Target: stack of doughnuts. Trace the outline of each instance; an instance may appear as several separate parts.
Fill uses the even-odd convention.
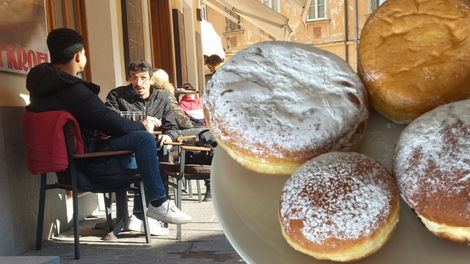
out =
[[[364,155],[353,152],[331,152],[312,159],[301,166],[287,181],[282,190],[280,201],[279,216],[283,235],[289,244],[297,250],[319,259],[339,261],[351,261],[363,258],[377,251],[387,242],[394,230],[398,221],[399,213],[399,201],[395,182],[389,171],[373,159]]]
[[[205,119],[218,143],[230,156],[246,168],[259,173],[279,175],[291,175],[300,165],[314,157],[327,152],[357,150],[361,143],[368,119],[368,104],[367,93],[360,79],[347,62],[332,53],[311,46],[291,42],[273,41],[257,43],[239,52],[219,68],[206,87],[203,99]]]
[[[443,104],[470,98],[470,0],[388,0],[372,13],[366,22],[362,31],[358,51],[358,72],[370,95],[371,103],[377,111],[397,123],[409,123],[422,114]]]
[[[396,179],[401,196],[413,210],[424,225],[429,231],[442,238],[453,242],[470,244],[470,99],[441,106],[419,117],[406,127],[400,136],[395,148],[393,158],[393,174]]]
[[[470,123],[470,101],[461,101],[470,98],[470,0],[388,0],[371,15],[362,30],[358,53],[358,76],[346,62],[331,53],[306,45],[283,41],[257,43],[239,52],[219,68],[206,87],[204,98],[204,110],[206,121],[218,143],[231,157],[246,168],[259,173],[291,176],[283,187],[279,205],[279,219],[283,236],[293,248],[316,258],[337,261],[352,261],[364,258],[380,249],[392,235],[399,217],[398,191],[428,229],[439,237],[455,242],[470,244]],[[367,126],[369,100],[377,111],[397,123],[411,124],[406,128],[397,143],[393,158],[393,176],[373,159],[354,152],[359,148]]]

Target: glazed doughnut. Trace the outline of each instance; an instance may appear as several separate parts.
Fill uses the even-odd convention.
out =
[[[295,249],[318,259],[338,261],[352,261],[361,259],[372,254],[381,248],[390,238],[396,226],[399,216],[399,200],[395,182],[389,171],[373,159],[362,154],[351,152],[331,152],[312,159],[300,167],[287,181],[282,190],[280,201],[279,216],[282,233],[287,242]]]
[[[419,117],[406,127],[400,136],[394,151],[392,163],[392,170],[397,183],[400,194],[429,231],[442,238],[453,242],[470,244],[470,129],[470,100],[466,100],[443,105]]]
[[[257,43],[237,53],[218,69],[207,85],[203,98],[205,119],[218,143],[229,155],[246,168],[259,173],[279,175],[289,175],[307,160],[326,152],[338,150],[356,150],[360,146],[368,118],[368,107],[367,92],[358,76],[346,62],[334,54],[308,45],[290,42],[273,41]]]
[[[470,0],[388,0],[372,13],[366,22],[362,31],[358,49],[358,72],[370,95],[370,102],[379,112],[396,123],[409,123],[422,114],[443,104],[470,98]]]

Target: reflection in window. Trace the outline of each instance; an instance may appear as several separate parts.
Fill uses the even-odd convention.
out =
[[[312,20],[325,19],[326,17],[326,0],[312,0],[307,18],[307,20]]]

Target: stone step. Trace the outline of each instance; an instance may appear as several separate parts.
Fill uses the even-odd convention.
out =
[[[56,256],[0,256],[0,263],[3,264],[60,264],[60,257]]]

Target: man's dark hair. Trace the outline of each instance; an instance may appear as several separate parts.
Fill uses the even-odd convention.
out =
[[[214,54],[210,56],[206,59],[206,64],[214,66],[216,66],[223,62],[222,58],[215,54]]]
[[[137,59],[130,63],[127,70],[127,74],[128,78],[130,75],[130,71],[134,71],[138,72],[142,71],[146,71],[148,72],[150,77],[154,76],[153,75],[153,71],[151,65],[147,62],[141,59]]]
[[[75,54],[83,50],[83,39],[81,35],[77,32],[71,29],[65,28],[59,28],[51,31],[47,38],[47,44],[50,54],[51,59],[51,63],[56,64],[66,64],[74,58]]]

